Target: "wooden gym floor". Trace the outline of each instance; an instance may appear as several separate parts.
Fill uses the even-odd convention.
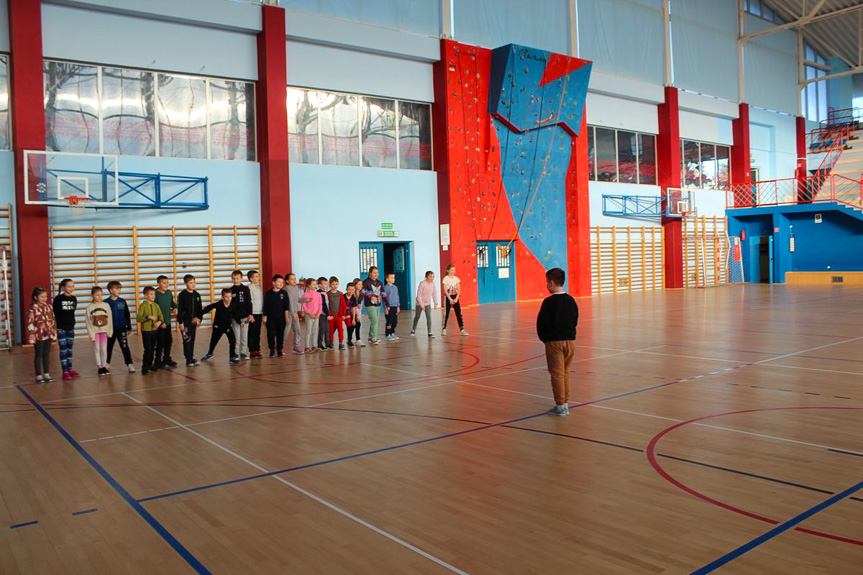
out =
[[[465,313],[470,337],[407,338],[409,315],[401,315],[401,341],[376,347],[228,366],[223,342],[212,364],[149,375],[125,374],[118,363],[111,378],[96,378],[89,343],[76,342],[75,365],[84,377],[73,383],[32,384],[31,349],[0,358],[0,573],[371,573],[760,573],[862,573],[863,564],[863,289],[746,285],[711,289],[640,293],[582,299],[571,417],[543,416],[552,403],[543,354],[532,327],[539,303],[477,307]],[[210,334],[199,336],[200,353]]]

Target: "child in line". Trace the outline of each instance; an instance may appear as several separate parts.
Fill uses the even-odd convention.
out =
[[[243,273],[239,270],[234,270],[231,275],[232,285],[231,290],[233,304],[236,308],[236,317],[231,325],[237,344],[237,349],[240,359],[248,359],[249,355],[248,334],[250,322],[254,322],[252,309],[251,292],[249,287],[242,284]]]
[[[317,344],[320,351],[333,351],[332,339],[330,333],[329,325],[333,318],[330,312],[328,299],[329,283],[327,277],[319,277],[317,281],[317,292],[321,295],[322,303],[322,311],[319,319],[318,332],[318,337]]]
[[[288,302],[291,311],[288,318],[284,336],[284,340],[287,341],[288,334],[288,330],[293,331],[293,353],[299,355],[303,354],[301,324],[299,314],[301,310],[300,297],[300,287],[297,283],[297,278],[295,274],[289,273],[286,277],[287,284],[284,288],[288,295]]]
[[[157,333],[157,342],[155,358],[155,365],[159,368],[166,366],[173,368],[177,367],[177,363],[171,358],[171,353],[173,342],[171,320],[176,313],[176,305],[172,291],[168,287],[169,282],[168,277],[164,275],[157,276],[156,302],[159,306],[162,312],[164,320]]]
[[[432,322],[431,313],[433,309],[437,308],[439,304],[435,281],[435,274],[431,271],[426,271],[424,281],[420,282],[417,289],[416,300],[416,309],[410,336],[414,338],[418,323],[422,314],[425,313],[429,338],[434,338],[432,331]]]
[[[248,333],[248,350],[252,359],[258,359],[263,358],[260,349],[260,339],[262,326],[263,302],[263,292],[260,283],[260,273],[256,270],[251,270],[247,273],[247,277],[250,281],[249,288],[251,299],[252,314],[249,320]]]
[[[400,299],[398,287],[395,284],[395,275],[392,271],[385,275],[385,284],[383,288],[385,304],[385,339],[392,341],[400,339],[395,333],[398,322],[398,316],[400,309]]]
[[[334,344],[338,341],[339,343],[338,350],[345,350],[345,342],[344,323],[347,317],[348,309],[348,303],[344,294],[338,290],[339,286],[339,279],[334,276],[329,279],[328,305],[330,314],[329,327],[330,341]],[[338,340],[334,337],[338,331]]]
[[[80,377],[79,373],[72,368],[73,348],[75,336],[75,325],[76,321],[75,314],[78,302],[74,294],[74,281],[68,278],[62,280],[59,284],[58,294],[53,301],[53,310],[57,325],[57,336],[63,380],[69,380]]]
[[[273,286],[264,296],[262,311],[262,319],[267,328],[268,345],[270,352],[270,357],[284,356],[284,336],[287,321],[290,315],[289,298],[288,293],[283,289],[285,284],[284,278],[276,273],[271,281]]]
[[[305,315],[305,353],[312,353],[318,350],[316,343],[318,340],[318,333],[323,302],[317,290],[317,281],[311,278],[307,278],[305,284],[305,290],[300,299]]]
[[[118,281],[110,281],[107,286],[110,295],[107,302],[111,308],[113,324],[113,335],[108,339],[107,358],[107,363],[110,364],[113,352],[114,342],[119,342],[119,346],[121,350],[129,373],[134,373],[135,371],[128,342],[128,333],[132,331],[131,317],[128,304],[124,298],[119,296],[123,285]]]
[[[109,375],[107,355],[108,338],[113,335],[113,321],[111,308],[103,299],[103,291],[101,287],[95,285],[91,290],[92,303],[86,308],[85,317],[87,332],[93,342],[98,376]]]
[[[547,364],[556,406],[548,411],[548,415],[563,416],[569,415],[569,397],[570,391],[569,368],[575,352],[575,342],[578,319],[578,307],[574,299],[564,291],[565,273],[561,268],[554,268],[547,271],[546,275],[548,291],[552,294],[543,301],[536,322],[538,338],[545,344]]]
[[[382,303],[386,298],[383,292],[383,285],[379,279],[379,270],[377,266],[370,266],[367,278],[362,282],[362,289],[363,301],[370,324],[368,340],[371,345],[379,345],[380,341],[377,337],[377,333]]]
[[[142,375],[146,375],[150,372],[158,371],[159,368],[154,364],[156,344],[158,336],[157,332],[164,320],[161,309],[155,301],[156,290],[151,286],[146,286],[142,291],[144,298],[138,307],[137,314],[137,321],[141,326],[141,332],[144,350],[144,355],[142,365]]]
[[[456,269],[454,264],[451,263],[446,266],[446,274],[442,281],[443,287],[443,292],[446,298],[445,303],[446,307],[442,330],[442,335],[445,336],[447,332],[447,325],[451,310],[454,310],[460,331],[461,336],[469,336],[468,332],[464,328],[464,324],[459,301],[460,293],[460,279],[455,274]]]
[[[52,380],[49,373],[50,363],[50,352],[51,342],[57,339],[57,328],[55,315],[52,306],[48,304],[48,293],[44,288],[36,287],[32,293],[32,302],[28,312],[27,332],[28,336],[28,342],[34,346],[34,367],[36,383],[50,383]]]
[[[237,355],[237,341],[233,327],[233,323],[240,323],[248,317],[245,309],[241,309],[233,299],[232,288],[223,288],[221,292],[221,299],[203,308],[203,313],[209,313],[215,310],[208,353],[202,358],[202,362],[212,359],[216,346],[223,335],[227,336],[229,344],[229,362],[235,364],[239,362]]]
[[[349,287],[353,288],[349,296],[349,314],[351,319],[352,329],[348,328],[348,347],[365,347],[365,345],[361,340],[360,331],[363,306],[362,285],[362,280],[355,277]],[[356,340],[354,344],[351,340],[352,332],[355,336]]]
[[[184,278],[185,289],[177,296],[177,316],[178,330],[182,334],[184,356],[186,363],[186,367],[193,367],[200,364],[194,357],[194,351],[197,328],[203,317],[203,312],[201,296],[196,290],[196,278],[188,273]]]

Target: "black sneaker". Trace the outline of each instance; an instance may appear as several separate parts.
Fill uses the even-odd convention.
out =
[[[191,361],[187,361],[186,363],[186,367],[194,367],[200,364],[199,363],[197,360],[193,359]]]
[[[150,370],[150,369],[146,367],[142,367],[141,372],[141,374],[142,376],[147,375]]]
[[[277,357],[276,356],[276,352],[274,351],[270,351],[269,356],[271,358]]]
[[[285,355],[285,353],[283,349],[279,349],[281,350],[278,350],[278,357],[284,357]]]
[[[347,345],[347,347],[352,348],[356,347],[354,346],[356,345],[352,342],[348,342]]]
[[[99,367],[97,372],[99,376],[108,375],[108,372],[107,368],[103,367],[100,368]]]
[[[178,367],[178,364],[170,358],[169,358],[164,361],[164,365],[165,365],[171,368],[175,368]]]
[[[239,358],[235,357],[231,357],[229,360],[229,363],[234,364],[236,364],[240,362]]]

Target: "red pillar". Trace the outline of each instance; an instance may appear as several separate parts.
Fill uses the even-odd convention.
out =
[[[589,199],[589,169],[587,116],[586,111],[583,113],[579,136],[572,135],[570,168],[567,177],[566,214],[567,222],[567,241],[568,285],[569,291],[573,296],[582,297],[590,296],[592,292],[591,268]]]
[[[739,117],[732,122],[733,145],[731,149],[731,182],[732,186],[751,183],[751,163],[750,140],[750,122],[749,105],[745,103],[739,103]]]
[[[808,171],[807,165],[806,128],[806,119],[799,115],[796,119],[796,139],[797,161],[796,176],[797,174],[798,184],[797,198],[798,202],[809,200],[807,190],[806,192]]]
[[[450,139],[451,107],[447,90],[448,76],[448,68],[455,61],[454,57],[455,41],[440,40],[440,59],[433,64],[433,78],[434,102],[432,106],[433,150],[435,169],[438,175],[438,217],[441,230],[445,227],[450,229],[450,244],[439,244],[440,266],[439,275],[443,277],[446,264],[453,260],[451,202],[450,175]],[[476,277],[476,270],[472,265],[467,276]],[[469,301],[465,303],[469,305],[477,301]]]
[[[48,213],[46,207],[25,204],[24,197],[25,173],[23,163],[23,150],[45,150],[45,129],[43,95],[43,65],[41,23],[41,2],[32,0],[9,0],[8,5],[11,52],[11,127],[15,158],[15,207],[18,254],[18,271],[20,290],[18,301],[21,319],[26,317],[26,310],[30,302],[30,293],[34,287],[43,287],[52,293],[50,270]]]
[[[681,143],[679,133],[679,112],[678,89],[672,86],[665,86],[665,103],[658,105],[658,132],[656,142],[657,150],[658,182],[661,187],[663,198],[667,198],[668,188],[681,188]],[[683,253],[682,220],[678,218],[670,218],[662,217],[662,223],[664,234],[664,251],[665,267],[664,271],[665,289],[684,288],[683,265]]]
[[[260,164],[261,224],[261,250],[264,281],[274,273],[286,274],[291,270],[290,202],[289,187],[288,132],[287,116],[286,35],[285,9],[267,5],[262,7],[262,29],[257,38],[258,72],[258,83],[256,91],[258,139],[258,159]]]

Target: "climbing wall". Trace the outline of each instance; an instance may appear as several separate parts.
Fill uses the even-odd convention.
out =
[[[590,63],[537,50],[511,45],[493,51],[443,40],[442,57],[435,70],[435,155],[439,178],[439,215],[442,223],[450,225],[451,244],[441,252],[442,265],[453,262],[464,285],[473,287],[461,296],[465,303],[477,303],[476,242],[507,241],[515,257],[518,300],[536,299],[546,296],[544,270],[553,267],[567,268],[572,258],[567,258],[572,242],[568,242],[574,206],[568,206],[567,197],[575,198],[574,150],[582,120]]]

